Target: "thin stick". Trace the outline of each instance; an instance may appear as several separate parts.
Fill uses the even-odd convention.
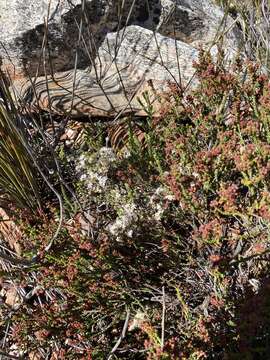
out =
[[[162,352],[164,348],[165,330],[165,317],[166,307],[165,292],[165,288],[163,285],[162,290],[162,313],[161,330],[161,350]]]
[[[123,327],[122,332],[118,340],[111,351],[107,360],[109,360],[113,357],[112,356],[118,348],[120,346],[121,342],[124,338],[126,334],[127,329],[130,315],[130,311],[128,308],[127,311],[125,322]]]
[[[71,115],[74,104],[75,91],[76,83],[76,78],[78,62],[78,48],[79,50],[82,35],[83,23],[83,17],[85,9],[85,0],[82,0],[81,9],[81,17],[79,27],[79,33],[78,40],[76,48],[75,58],[74,69],[73,81],[72,88],[72,96],[70,109],[69,113]]]

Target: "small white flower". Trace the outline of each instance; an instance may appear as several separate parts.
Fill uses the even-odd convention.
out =
[[[132,227],[136,222],[138,220],[138,216],[136,210],[136,205],[132,203],[130,204],[125,204],[121,209],[121,213],[114,223],[109,225],[108,230],[112,235],[117,236],[124,233],[124,232],[128,235],[126,236],[132,237],[133,235],[133,231]]]
[[[127,236],[130,238],[132,238],[133,234],[133,230],[132,229],[127,232]]]
[[[97,176],[97,180],[98,180],[100,186],[104,188],[106,185],[108,179],[107,176]]]

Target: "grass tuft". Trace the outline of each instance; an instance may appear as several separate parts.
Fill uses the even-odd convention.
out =
[[[25,131],[23,121],[17,110],[16,104],[12,98],[10,91],[2,73],[0,75],[0,88],[1,92],[0,107],[0,206],[5,207],[9,204],[16,207],[23,208],[27,208],[33,210],[41,206],[36,177],[36,170],[31,159],[29,147],[27,143],[27,135]]]

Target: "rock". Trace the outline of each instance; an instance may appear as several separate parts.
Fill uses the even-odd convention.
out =
[[[4,243],[8,244],[11,250],[15,251],[18,256],[21,256],[21,248],[20,241],[22,240],[23,236],[23,235],[19,228],[15,223],[14,221],[10,219],[10,218],[4,209],[0,208],[0,234],[1,238],[3,238]]]
[[[84,114],[89,114],[93,116],[114,116],[120,112],[125,113],[134,113],[139,115],[142,108],[136,97],[142,98],[143,92],[148,91],[152,102],[158,98],[158,94],[168,89],[168,81],[179,81],[179,73],[177,65],[178,60],[181,68],[181,80],[185,85],[195,72],[192,66],[193,61],[197,59],[198,51],[185,43],[179,43],[176,51],[174,40],[158,34],[154,37],[152,31],[136,26],[130,26],[120,31],[117,36],[123,36],[120,48],[116,46],[117,34],[113,33],[107,35],[106,39],[99,48],[98,57],[93,68],[77,69],[74,91],[72,94],[73,72],[56,73],[53,79],[49,76],[49,90],[47,91],[45,78],[40,77],[35,84],[38,95],[37,99],[29,82],[22,87],[19,92],[32,106],[37,106],[41,108],[62,114],[71,111],[72,116],[80,116]]]
[[[12,287],[7,290],[5,294],[5,303],[11,307],[15,307],[14,306],[19,304],[20,302],[19,297],[17,291],[15,287]]]
[[[151,0],[125,1],[121,12],[119,0],[87,0],[82,12],[81,0],[44,0],[37,2],[33,0],[12,0],[7,4],[6,0],[0,0],[0,40],[3,45],[0,50],[0,57],[3,69],[15,86],[15,90],[22,99],[31,105],[62,114],[69,112],[76,116],[83,114],[94,116],[114,116],[121,112],[141,113],[142,107],[135,98],[147,90],[156,108],[160,108],[160,103],[156,101],[157,95],[168,87],[167,80],[179,82],[179,63],[182,84],[186,85],[193,74],[192,62],[197,59],[199,46],[208,46],[215,41],[218,28],[229,28],[223,39],[228,58],[232,57],[240,46],[240,36],[230,17],[222,23],[224,14],[219,8],[208,0]],[[32,77],[32,84],[28,81],[28,77]]]
[[[82,213],[78,213],[75,219],[80,225],[80,229],[83,235],[89,235],[91,227],[95,222],[95,218],[88,213],[84,212],[82,215]]]

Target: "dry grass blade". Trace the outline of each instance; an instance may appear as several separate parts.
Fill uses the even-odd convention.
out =
[[[225,0],[217,0],[216,3],[222,6],[225,12],[234,16],[236,21],[242,32],[244,48],[247,56],[254,61],[256,61],[265,67],[263,69],[269,72],[269,54],[270,34],[269,29],[270,7],[269,1],[265,0],[245,0],[240,2],[235,0],[231,1]]]
[[[26,146],[26,139],[21,122],[7,84],[2,73],[0,73],[0,86],[2,98],[0,102],[0,195],[1,199],[0,204],[1,206],[9,202],[13,205],[22,208],[28,208],[32,210],[40,206],[37,183],[35,177],[35,170],[28,152],[28,148]]]

